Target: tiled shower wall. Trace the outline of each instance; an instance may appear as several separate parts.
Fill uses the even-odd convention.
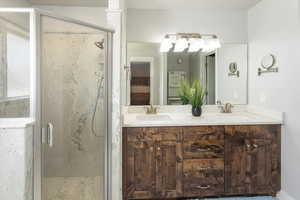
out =
[[[96,33],[78,33],[74,34],[66,33],[43,33],[42,41],[43,45],[42,73],[43,97],[43,123],[51,122],[54,126],[54,146],[44,148],[45,156],[46,182],[45,186],[46,188],[47,200],[101,200],[103,193],[103,184],[105,157],[104,158],[105,144],[105,134],[106,114],[104,108],[104,91],[100,87],[101,80],[104,75],[104,60],[105,56],[104,51],[95,46],[94,42],[103,40],[103,35]],[[94,115],[95,122],[93,126],[92,119]]]

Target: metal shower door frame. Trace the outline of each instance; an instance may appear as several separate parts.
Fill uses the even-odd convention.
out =
[[[41,59],[42,57],[41,52],[42,48],[41,35],[42,26],[41,19],[43,17],[47,17],[58,20],[83,26],[104,32],[106,45],[105,52],[105,75],[106,79],[105,86],[106,84],[105,95],[105,105],[107,105],[106,112],[106,123],[105,146],[105,170],[104,172],[106,176],[104,182],[105,200],[111,199],[109,191],[111,191],[111,174],[110,170],[111,162],[111,106],[111,91],[107,90],[111,87],[112,73],[111,69],[112,63],[112,35],[114,32],[114,30],[98,26],[78,20],[72,18],[60,16],[47,11],[45,11],[38,9],[33,9],[33,22],[35,30],[35,34],[36,42],[35,40],[36,53],[35,51],[36,59],[36,85],[38,86],[36,89],[36,109],[35,113],[36,121],[36,131],[40,134],[35,134],[36,136],[35,141],[37,141],[35,145],[36,149],[35,164],[34,198],[34,200],[43,200],[42,187],[43,169],[42,162],[43,164],[42,155],[42,136],[41,132],[42,128],[42,98],[41,63]]]
[[[42,48],[41,37],[41,17],[46,16],[55,19],[75,24],[95,29],[104,32],[105,36],[105,42],[106,46],[105,53],[105,61],[106,65],[105,69],[106,79],[106,93],[105,104],[107,105],[106,112],[106,124],[105,161],[106,162],[105,169],[105,193],[105,200],[111,200],[111,144],[112,138],[111,138],[112,100],[112,94],[110,90],[108,90],[112,85],[112,54],[113,36],[114,30],[107,28],[98,26],[78,20],[72,18],[60,16],[47,11],[33,8],[0,8],[0,12],[15,13],[28,13],[30,16],[30,78],[30,117],[34,122],[34,142],[33,146],[34,150],[33,155],[33,194],[34,200],[43,200],[42,193],[42,135],[42,100],[41,93],[42,95],[41,78],[41,52]]]

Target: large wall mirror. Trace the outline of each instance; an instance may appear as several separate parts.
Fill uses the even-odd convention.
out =
[[[229,102],[233,104],[247,104],[247,50],[247,44],[222,44],[221,48],[211,52],[198,52],[194,53],[184,52],[176,53],[172,52],[164,53],[160,52],[160,43],[133,42],[127,42],[127,66],[125,72],[126,78],[126,85],[125,92],[127,105],[178,105],[182,104],[179,97],[178,92],[180,86],[183,81],[192,84],[195,80],[199,80],[201,84],[206,90],[206,104],[211,105],[221,102],[224,103]]]

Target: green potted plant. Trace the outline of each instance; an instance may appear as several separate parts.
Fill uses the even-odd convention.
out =
[[[197,117],[201,116],[202,112],[202,105],[204,104],[205,96],[206,93],[204,88],[201,86],[200,81],[199,82],[198,80],[194,82],[190,91],[191,91],[191,93],[190,97],[189,102],[192,106],[192,112],[193,116],[197,116]]]
[[[189,83],[186,81],[182,81],[180,85],[180,87],[178,91],[178,96],[180,97],[182,104],[182,105],[186,105],[190,103],[189,102],[191,94],[191,89]]]

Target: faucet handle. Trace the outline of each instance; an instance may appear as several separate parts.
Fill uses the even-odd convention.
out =
[[[144,109],[147,115],[148,114],[150,113],[150,110],[148,106],[144,106]]]
[[[146,114],[157,114],[157,111],[159,109],[151,104],[149,105],[151,106],[144,106],[144,107],[146,110]]]
[[[231,110],[234,106],[230,103],[226,103],[225,105],[225,109],[226,113],[232,113],[232,110]]]

